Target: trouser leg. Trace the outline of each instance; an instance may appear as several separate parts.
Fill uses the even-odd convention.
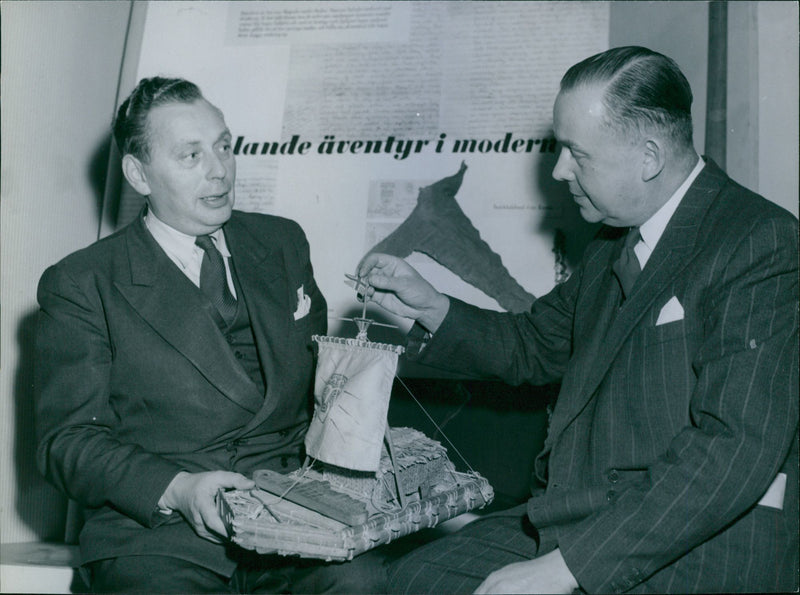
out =
[[[472,522],[454,534],[438,539],[411,552],[389,566],[389,592],[409,594],[436,593],[472,593],[490,573],[506,565],[536,558],[539,548],[538,535],[527,519],[526,505],[521,506],[487,516]]]
[[[229,593],[229,579],[203,567],[181,559],[166,556],[140,555],[121,557],[98,561],[86,565],[90,579],[90,587],[93,593]]]
[[[382,548],[376,548],[345,562],[327,562],[319,560],[271,555],[264,556],[251,552],[241,553],[238,557],[239,564],[231,581],[234,591],[241,593],[333,593],[360,594],[387,593],[387,585],[385,563],[385,555]]]

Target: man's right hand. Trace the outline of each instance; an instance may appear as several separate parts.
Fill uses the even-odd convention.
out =
[[[366,297],[394,314],[415,320],[429,332],[434,333],[444,319],[449,309],[449,299],[439,292],[403,259],[386,254],[370,253],[357,265],[356,274],[359,278],[364,278],[371,286]]]
[[[218,490],[231,488],[236,489],[250,489],[255,487],[255,482],[238,473],[223,471],[197,473],[180,472],[171,481],[158,503],[159,508],[179,511],[200,537],[216,543],[221,543],[226,535],[224,524],[217,511],[216,500]]]

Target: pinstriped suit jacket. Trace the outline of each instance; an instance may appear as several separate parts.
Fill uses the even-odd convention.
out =
[[[620,307],[619,287],[610,269],[622,246],[619,231],[606,227],[587,249],[582,264],[569,280],[535,303],[530,312],[517,315],[483,311],[453,299],[447,318],[422,352],[410,355],[422,363],[518,383],[562,382],[545,445],[536,462],[536,474],[548,483],[545,493],[529,499],[528,514],[533,525],[552,536],[580,585],[589,592],[633,591],[686,592],[787,590],[796,588],[798,549],[798,229],[795,217],[733,182],[710,160],[677,209],[627,301]],[[788,475],[782,509],[757,504],[779,473]],[[683,305],[683,319],[657,325],[660,310],[674,297]]]

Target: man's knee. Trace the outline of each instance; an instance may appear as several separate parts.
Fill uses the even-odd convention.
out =
[[[297,571],[295,579],[292,583],[292,591],[300,593],[347,593],[358,594],[387,593],[386,556],[381,547],[364,553],[347,562],[337,563],[313,563]]]
[[[389,593],[472,593],[490,573],[506,565],[535,558],[539,547],[536,531],[531,531],[526,517],[513,509],[504,513],[486,516],[467,525],[454,534],[443,537],[412,551],[390,565],[388,569]]]

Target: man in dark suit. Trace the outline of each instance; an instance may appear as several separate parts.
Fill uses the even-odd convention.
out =
[[[218,489],[253,487],[249,474],[261,467],[287,473],[300,465],[311,404],[314,364],[311,336],[326,333],[326,303],[314,280],[306,237],[296,223],[279,217],[233,211],[235,170],[230,133],[220,112],[188,80],[156,78],[142,80],[119,110],[113,127],[127,181],[146,198],[147,206],[137,220],[117,233],[63,259],[43,274],[37,295],[41,308],[36,346],[38,463],[44,476],[87,509],[80,540],[84,568],[94,591],[197,592],[381,591],[382,567],[360,559],[353,564],[331,565],[247,554],[226,543],[224,526],[215,508]]]
[[[797,220],[784,210],[733,182],[709,159],[700,159],[692,146],[690,85],[671,59],[641,47],[615,48],[580,62],[565,74],[554,107],[554,133],[562,148],[552,175],[567,184],[586,221],[605,223],[573,275],[521,315],[484,311],[439,293],[403,261],[384,255],[367,255],[356,272],[372,285],[368,296],[391,311],[417,320],[409,335],[410,354],[421,363],[515,383],[562,382],[545,445],[535,464],[535,478],[547,485],[522,506],[475,521],[460,532],[411,553],[389,570],[393,591],[415,592],[567,593],[578,587],[588,592],[676,592],[789,591],[798,589],[798,283]]]

